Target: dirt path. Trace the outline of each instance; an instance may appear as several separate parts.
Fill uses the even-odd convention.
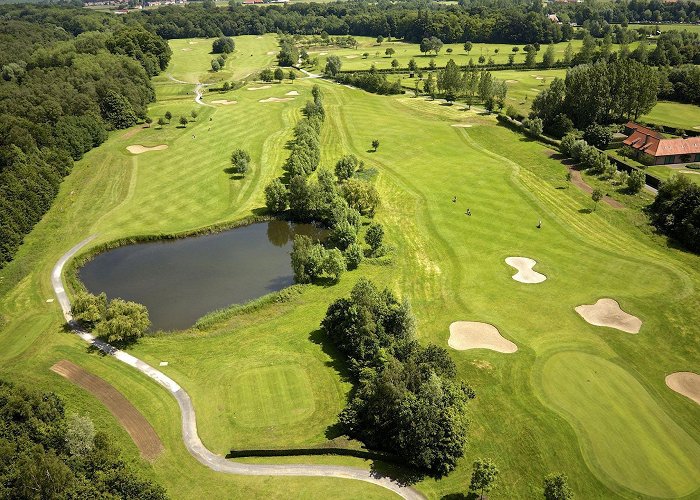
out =
[[[158,436],[151,425],[135,407],[116,389],[109,383],[67,360],[62,360],[52,366],[51,370],[83,388],[99,399],[116,418],[129,434],[141,452],[142,456],[150,460],[155,459],[163,450],[163,446]]]
[[[182,437],[186,448],[199,462],[217,472],[241,475],[260,476],[291,476],[326,477],[359,480],[371,483],[390,490],[408,500],[417,500],[425,498],[422,494],[413,488],[400,483],[390,477],[375,471],[370,471],[353,467],[328,465],[284,464],[251,464],[232,461],[212,452],[205,447],[198,436],[195,409],[187,392],[168,376],[139,359],[96,338],[88,332],[80,330],[74,321],[70,312],[71,305],[62,283],[62,271],[66,262],[96,236],[92,235],[76,245],[60,258],[52,270],[51,283],[66,320],[76,334],[94,347],[141,372],[157,382],[172,394],[180,407],[182,423]]]
[[[569,166],[569,171],[572,176],[571,182],[576,186],[589,195],[593,192],[593,188],[585,182],[582,177],[581,172],[570,167]],[[615,209],[620,209],[624,208],[624,205],[608,196],[604,196],[602,201],[610,206]]]

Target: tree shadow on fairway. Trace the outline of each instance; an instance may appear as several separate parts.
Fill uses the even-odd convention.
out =
[[[425,474],[419,471],[394,463],[385,462],[380,460],[374,460],[370,466],[371,474],[376,477],[389,477],[398,483],[403,486],[411,486],[423,480],[426,476]]]
[[[342,381],[346,382],[351,381],[350,377],[350,373],[347,365],[344,361],[342,355],[328,338],[323,330],[319,328],[311,332],[310,331],[309,340],[313,343],[320,346],[324,354],[325,354],[332,360],[324,362],[326,366],[333,368],[340,377]]]
[[[440,500],[476,500],[480,498],[479,494],[473,493],[464,494],[462,493],[450,493],[452,494],[443,495]],[[484,495],[483,499],[487,499],[489,497],[486,495]]]
[[[593,210],[589,208],[583,208],[578,210],[578,212],[582,214],[589,214],[593,213]]]
[[[230,175],[229,179],[234,180],[240,180],[244,179],[245,175],[237,172],[235,170],[233,167],[228,167],[223,170],[225,173]]]

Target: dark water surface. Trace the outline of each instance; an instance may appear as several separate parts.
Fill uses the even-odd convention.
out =
[[[234,304],[243,303],[294,284],[290,255],[294,235],[301,234],[318,238],[322,237],[323,231],[311,225],[272,221],[265,223],[258,223],[214,234],[161,242],[152,242],[121,247],[98,255],[79,270],[79,276],[89,291],[94,294],[105,292],[109,298],[119,297],[144,304],[148,308],[154,330],[187,329],[206,313]]]

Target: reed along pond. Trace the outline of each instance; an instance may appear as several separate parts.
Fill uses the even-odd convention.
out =
[[[105,293],[109,299],[118,297],[144,304],[148,308],[153,330],[172,330],[190,328],[197,319],[211,311],[243,303],[294,284],[290,255],[294,236],[299,234],[322,240],[327,232],[309,224],[293,224],[282,221],[272,221],[264,223],[257,223],[214,234],[164,241],[135,244],[117,248],[98,255],[79,270],[79,277],[91,294]]]

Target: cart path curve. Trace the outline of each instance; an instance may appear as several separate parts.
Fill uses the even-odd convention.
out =
[[[217,472],[241,475],[260,476],[299,476],[326,477],[359,480],[374,484],[390,490],[408,500],[424,499],[423,495],[410,486],[403,485],[391,478],[382,474],[348,466],[297,464],[251,464],[232,461],[212,452],[205,447],[198,436],[195,409],[187,392],[172,379],[143,361],[96,338],[88,332],[81,330],[73,320],[70,310],[71,304],[62,282],[62,271],[67,261],[97,236],[93,234],[76,245],[60,258],[52,270],[51,283],[66,320],[76,334],[97,349],[138,370],[157,382],[172,394],[180,407],[182,424],[182,438],[187,449],[199,462]]]

